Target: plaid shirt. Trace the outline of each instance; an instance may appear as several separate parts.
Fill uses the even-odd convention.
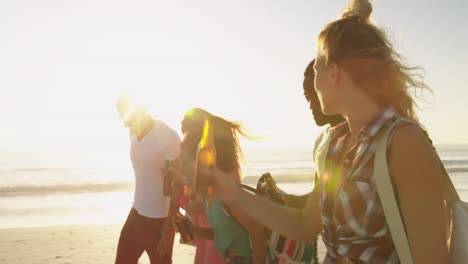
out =
[[[383,112],[358,134],[358,141],[347,153],[343,153],[345,140],[350,134],[347,122],[343,123],[329,131],[330,141],[326,158],[324,171],[320,177],[322,186],[321,207],[323,228],[322,237],[327,249],[327,254],[324,263],[333,263],[338,256],[346,257],[355,263],[400,263],[385,219],[373,176],[374,170],[374,160],[376,144],[372,144],[377,137],[380,130],[386,123],[403,119],[390,108]]]

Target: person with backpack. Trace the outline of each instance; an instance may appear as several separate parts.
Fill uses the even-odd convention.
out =
[[[214,196],[226,204],[238,208],[274,231],[302,241],[311,241],[321,233],[327,252],[324,263],[400,263],[402,259],[397,249],[398,245],[388,226],[395,217],[401,217],[414,263],[448,263],[446,208],[444,202],[444,178],[439,159],[424,129],[419,123],[415,113],[415,104],[409,93],[411,88],[422,90],[429,89],[420,78],[417,69],[406,65],[387,39],[384,32],[371,21],[372,6],[368,0],[352,0],[341,18],[327,25],[318,35],[318,50],[314,67],[315,75],[315,87],[324,114],[342,114],[347,122],[325,131],[318,138],[313,152],[319,178],[317,186],[309,196],[303,209],[297,210],[277,205],[244,191],[222,171],[216,168],[204,170],[203,174],[214,182]],[[380,201],[383,196],[375,181],[388,172],[392,183],[384,188],[394,193],[397,199],[399,211],[393,215],[384,214],[386,205]],[[386,159],[383,167],[375,166],[376,149],[384,148]]]

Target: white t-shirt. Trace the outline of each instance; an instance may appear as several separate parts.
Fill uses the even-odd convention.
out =
[[[135,185],[134,202],[133,206],[140,215],[153,218],[164,218],[168,216],[170,196],[163,196],[163,175],[160,169],[164,168],[166,160],[174,160],[178,155],[180,142],[180,138],[174,130],[161,121],[157,120],[152,128],[142,139],[138,140],[132,135],[131,142],[131,147],[130,154],[135,176]]]

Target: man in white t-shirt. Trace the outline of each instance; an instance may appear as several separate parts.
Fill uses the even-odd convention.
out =
[[[131,137],[131,147],[130,154],[135,176],[135,187],[134,202],[120,235],[115,263],[136,264],[145,250],[149,256],[151,263],[172,263],[172,251],[174,236],[174,231],[170,232],[166,237],[161,238],[162,229],[167,227],[170,221],[166,221],[168,215],[171,197],[163,195],[163,177],[162,170],[167,159],[171,161],[177,158],[179,150],[180,138],[174,130],[161,121],[153,119],[150,114],[142,109],[138,109],[133,112],[124,125],[129,128]],[[129,108],[119,100],[117,107],[122,118]],[[157,247],[161,239],[166,240],[165,254],[159,254]]]

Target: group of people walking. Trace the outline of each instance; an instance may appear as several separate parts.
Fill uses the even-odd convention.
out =
[[[381,28],[371,21],[372,5],[368,0],[351,0],[341,18],[326,25],[317,37],[317,54],[304,73],[304,94],[318,126],[325,126],[324,131],[316,140],[313,158],[317,168],[315,185],[308,195],[302,208],[294,208],[278,204],[242,188],[240,161],[242,151],[238,138],[246,135],[240,124],[230,121],[199,108],[188,110],[181,123],[182,140],[174,130],[142,109],[131,110],[125,100],[118,101],[117,106],[131,134],[131,156],[136,182],[134,202],[120,236],[115,263],[136,263],[143,252],[147,252],[152,263],[171,263],[174,234],[174,219],[180,205],[180,199],[195,173],[197,147],[203,133],[204,121],[209,117],[215,126],[216,166],[202,169],[200,173],[212,181],[212,192],[208,195],[196,195],[184,207],[192,220],[191,229],[196,238],[193,243],[196,247],[195,263],[267,263],[272,261],[269,255],[269,230],[299,241],[309,242],[321,235],[327,252],[323,263],[400,263],[394,239],[391,234],[375,178],[387,169],[391,178],[391,189],[396,197],[414,263],[448,263],[447,229],[448,223],[443,173],[438,156],[424,128],[418,121],[415,111],[415,103],[410,94],[411,89],[428,89],[417,69],[405,64]],[[170,173],[174,181],[173,196],[163,196],[163,173]],[[376,166],[376,150],[387,141],[385,167]],[[177,165],[164,170],[166,160],[177,161]]]

